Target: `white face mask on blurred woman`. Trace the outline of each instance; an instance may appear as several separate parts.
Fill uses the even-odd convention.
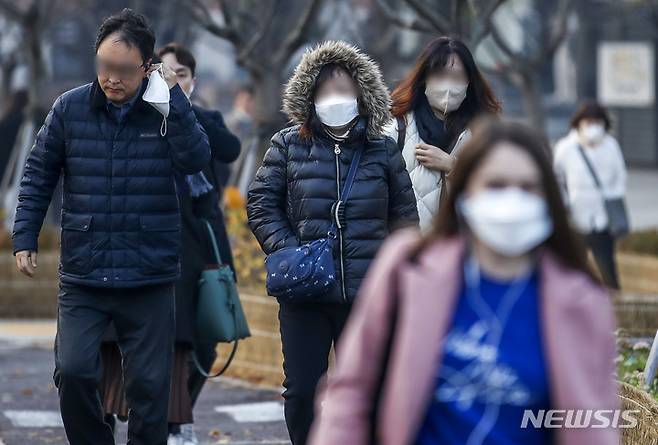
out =
[[[441,111],[445,114],[456,110],[460,107],[466,96],[468,85],[467,83],[456,82],[449,80],[428,81],[425,91],[426,96],[429,102],[432,107]]]
[[[581,136],[584,140],[586,144],[591,145],[595,145],[602,141],[605,134],[606,133],[605,128],[602,124],[596,123],[591,123],[583,126],[580,131]]]
[[[457,210],[464,218],[467,224],[477,239],[499,254],[510,257],[516,257],[527,253],[542,243],[551,235],[553,227],[545,199],[535,194],[527,192],[517,187],[506,187],[499,189],[486,189],[478,192],[471,196],[463,196],[457,200]]]
[[[353,96],[337,95],[330,95],[315,102],[315,110],[318,117],[323,124],[329,127],[337,128],[345,126],[353,120],[359,115],[357,99]]]

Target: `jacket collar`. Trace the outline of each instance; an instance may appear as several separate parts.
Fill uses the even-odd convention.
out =
[[[312,127],[313,138],[321,141],[332,146],[337,143],[350,146],[359,143],[364,143],[367,138],[367,133],[368,121],[367,117],[361,116],[353,126],[345,140],[339,142],[329,136],[321,123],[318,123]]]
[[[97,79],[95,79],[92,84],[90,103],[91,110],[97,112],[106,108],[108,101],[106,96],[100,86]],[[140,114],[144,114],[150,111],[149,105],[141,97],[145,89],[148,81],[145,77],[140,88],[139,96],[128,113],[128,115],[132,115],[133,113]]]

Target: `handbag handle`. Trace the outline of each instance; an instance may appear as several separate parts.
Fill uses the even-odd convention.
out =
[[[226,372],[233,360],[237,351],[238,344],[239,340],[235,340],[232,350],[227,360],[223,366],[222,366],[221,370],[214,374],[210,374],[205,371],[199,362],[196,353],[196,352],[193,348],[192,352],[192,359],[196,368],[198,372],[206,378],[214,378],[218,377],[222,375]]]
[[[208,231],[211,242],[217,263],[218,264],[224,264],[218,248],[218,246],[214,232],[210,223],[207,219],[203,220]]]

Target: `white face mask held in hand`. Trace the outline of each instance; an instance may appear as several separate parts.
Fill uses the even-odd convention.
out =
[[[164,137],[167,131],[167,126],[166,122],[169,112],[170,92],[169,87],[164,78],[162,72],[162,66],[160,63],[160,67],[149,75],[148,85],[142,97],[143,100],[151,105],[163,115],[163,121],[161,127],[161,135]]]
[[[315,102],[315,110],[318,117],[324,125],[335,128],[345,126],[359,115],[357,100],[354,96],[332,95]]]
[[[457,202],[457,210],[464,218],[468,226],[476,237],[491,249],[504,256],[513,257],[525,254],[542,243],[551,235],[553,228],[546,202],[543,198],[515,187],[508,187],[503,189],[487,189],[469,197],[460,197]]]
[[[442,80],[427,83],[425,93],[429,103],[434,108],[440,110],[445,114],[456,110],[460,107],[466,96],[468,84],[460,83],[455,83],[451,81]]]
[[[589,145],[595,145],[601,142],[606,132],[604,126],[600,124],[586,124],[580,132],[585,142]]]

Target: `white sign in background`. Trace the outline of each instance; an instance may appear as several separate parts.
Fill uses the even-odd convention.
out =
[[[598,72],[598,100],[606,106],[631,107],[646,107],[653,106],[655,101],[655,69],[654,62],[655,52],[652,42],[602,42],[598,48],[598,62],[597,66]]]

